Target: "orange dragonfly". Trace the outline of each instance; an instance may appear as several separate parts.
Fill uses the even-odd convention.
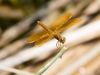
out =
[[[70,20],[69,20],[72,16],[72,14],[70,13],[66,13],[64,14],[58,18],[52,23],[50,28],[49,29],[46,25],[39,21],[37,21],[39,25],[40,25],[46,30],[40,31],[30,36],[26,41],[27,43],[31,43],[35,42],[36,47],[37,46],[41,46],[49,40],[53,38],[53,37],[57,39],[58,41],[59,42],[63,44],[66,42],[66,38],[61,36],[60,33],[66,29],[82,21],[82,19],[81,18],[77,18]]]

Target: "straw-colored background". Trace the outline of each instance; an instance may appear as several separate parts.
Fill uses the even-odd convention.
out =
[[[57,54],[59,50],[56,48],[56,44],[57,40],[53,39],[44,44],[43,46],[39,47],[35,47],[34,44],[29,44],[25,42],[26,38],[27,38],[32,34],[43,29],[43,28],[38,25],[37,22],[39,20],[45,24],[49,27],[52,22],[61,15],[66,12],[69,12],[73,14],[73,18],[81,17],[82,18],[82,22],[72,27],[65,31],[61,34],[62,36],[66,37],[66,44],[69,48],[64,54],[60,60],[60,58],[48,69],[42,74],[45,75],[100,75],[100,0],[0,0],[0,75],[23,75],[20,73],[29,72],[27,75],[35,74],[37,72],[42,68]],[[19,74],[11,72],[13,67],[14,71],[19,70],[21,70],[17,72],[21,74]]]

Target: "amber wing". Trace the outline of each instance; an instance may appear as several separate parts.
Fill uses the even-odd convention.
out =
[[[59,28],[61,28],[61,26],[67,22],[72,16],[72,14],[70,13],[66,13],[62,15],[54,21],[51,25],[51,30],[55,31],[56,30]]]
[[[40,31],[36,33],[31,35],[26,41],[28,43],[32,43],[36,41],[48,33],[45,31]]]
[[[52,38],[53,38],[53,35],[51,34],[47,34],[45,35],[44,35],[39,39],[35,42],[36,47],[37,46],[41,46]]]
[[[70,20],[64,24],[61,28],[58,29],[59,32],[61,32],[74,25],[82,21],[82,18],[77,18]]]

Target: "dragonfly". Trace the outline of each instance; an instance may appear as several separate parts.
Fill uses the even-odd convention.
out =
[[[48,41],[53,38],[56,38],[58,41],[59,42],[62,44],[64,44],[66,42],[66,38],[61,36],[60,33],[72,26],[76,24],[81,22],[82,20],[82,18],[77,18],[70,20],[71,16],[72,18],[72,13],[65,13],[58,18],[52,23],[50,28],[49,29],[46,25],[39,21],[37,21],[38,24],[44,28],[44,30],[43,31],[39,31],[33,34],[27,39],[26,40],[27,43],[35,43],[36,46],[40,47],[41,46]]]

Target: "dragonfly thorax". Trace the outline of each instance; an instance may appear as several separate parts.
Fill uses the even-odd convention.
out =
[[[61,36],[58,32],[54,32],[53,35],[57,40],[63,44],[65,43],[66,39],[66,38]]]

